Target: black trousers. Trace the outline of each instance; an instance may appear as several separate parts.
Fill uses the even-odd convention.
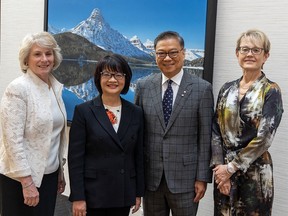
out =
[[[92,208],[88,208],[87,211],[87,216],[129,216],[130,208],[131,207],[123,207],[119,208],[96,208],[98,209]]]
[[[53,216],[55,208],[57,194],[58,180],[58,171],[50,174],[44,175],[40,188],[38,188],[40,200],[38,205],[34,208],[24,204],[24,200],[23,195],[21,183],[17,181],[0,174],[0,215],[3,216]]]

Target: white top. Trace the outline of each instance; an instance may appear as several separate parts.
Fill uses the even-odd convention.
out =
[[[49,174],[55,172],[59,167],[59,162],[58,155],[60,143],[60,135],[65,123],[65,119],[56,99],[54,91],[52,87],[50,89],[51,104],[50,107],[52,113],[53,121],[53,128],[51,136],[51,142],[49,155],[47,159],[47,163],[44,174]]]
[[[118,130],[121,118],[121,113],[122,105],[114,107],[113,106],[109,106],[104,104],[105,109],[107,109],[112,112],[115,116],[116,118],[116,122],[113,124],[112,125],[116,133]]]

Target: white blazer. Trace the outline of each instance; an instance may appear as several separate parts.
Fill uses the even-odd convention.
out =
[[[21,76],[17,78],[9,84],[5,91],[1,101],[0,111],[2,131],[2,136],[0,150],[0,173],[1,173],[13,179],[17,180],[17,178],[31,175],[36,186],[40,187],[47,161],[51,143],[51,136],[53,128],[53,120],[50,108],[51,101],[49,92],[48,85],[32,72],[29,70]],[[66,112],[62,97],[62,91],[63,85],[56,80],[51,74],[50,76],[51,85],[54,91],[60,108],[65,118],[65,126],[61,133],[59,153],[59,161],[60,167],[63,167],[63,156],[67,146],[67,137]]]

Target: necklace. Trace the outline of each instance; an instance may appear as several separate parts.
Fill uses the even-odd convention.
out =
[[[239,85],[239,94],[241,95],[245,95],[248,90],[253,83],[255,81],[244,84],[242,82],[242,85],[240,81]]]
[[[240,86],[239,91],[240,96],[241,95],[245,95],[248,89],[249,88],[241,88]]]

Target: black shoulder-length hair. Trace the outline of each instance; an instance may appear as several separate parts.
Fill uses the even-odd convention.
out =
[[[101,76],[101,72],[105,70],[122,73],[125,74],[125,84],[123,89],[120,94],[125,94],[128,92],[132,75],[132,71],[128,63],[121,55],[117,54],[109,54],[111,55],[107,55],[96,64],[96,69],[94,75],[94,82],[98,91],[101,96],[103,92],[100,84]]]

